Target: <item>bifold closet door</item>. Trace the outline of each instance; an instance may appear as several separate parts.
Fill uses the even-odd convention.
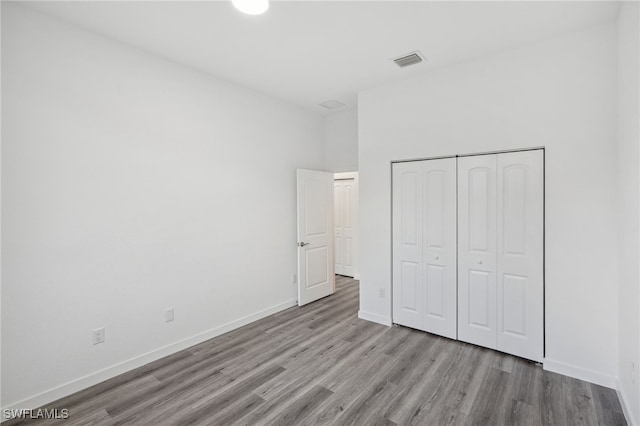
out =
[[[543,294],[543,243],[544,225],[543,150],[498,154],[497,159],[498,206],[497,211],[497,294],[498,311],[497,326],[497,350],[540,362],[543,360],[544,319]]]
[[[463,157],[458,160],[458,336],[461,340],[502,351],[536,361],[542,361],[543,353],[543,159],[541,150],[510,153]]]
[[[335,237],[335,273],[351,277],[354,277],[353,253],[354,249],[354,227],[355,215],[354,202],[356,194],[355,195],[355,179],[345,179],[334,181],[334,215]]]
[[[393,164],[393,321],[397,323],[455,339],[457,328],[456,275],[456,163],[454,158]]]
[[[496,255],[497,248],[496,229],[496,180],[497,160],[496,155],[458,157],[458,340],[496,349],[497,304]]]

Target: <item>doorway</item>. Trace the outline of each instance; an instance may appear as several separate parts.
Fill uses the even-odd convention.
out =
[[[359,179],[358,172],[334,173],[334,252],[335,274],[359,279],[358,266],[358,224],[359,208],[358,199]]]
[[[336,277],[359,279],[358,266],[358,172],[334,173],[315,170],[297,169],[297,220],[298,272],[297,276],[298,298],[298,305],[301,306],[332,294],[336,291]]]

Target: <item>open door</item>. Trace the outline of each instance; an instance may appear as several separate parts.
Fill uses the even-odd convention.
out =
[[[335,291],[333,247],[333,189],[334,177],[333,173],[318,171],[297,169],[297,178],[298,274],[298,305],[301,306],[331,294]]]

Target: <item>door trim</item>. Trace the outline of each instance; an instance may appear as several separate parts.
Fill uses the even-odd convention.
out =
[[[409,159],[393,160],[390,162],[391,164],[398,163],[419,161],[441,159],[448,158],[467,157],[472,156],[489,155],[519,152],[541,150],[547,149],[543,146],[538,147],[523,148],[515,149],[511,149],[491,151],[486,151],[474,153],[452,154],[439,156],[425,157],[411,158]]]

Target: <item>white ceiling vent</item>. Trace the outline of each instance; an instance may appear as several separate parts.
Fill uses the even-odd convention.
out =
[[[392,60],[401,68],[416,64],[417,64],[423,61],[423,57],[420,53],[416,51],[404,56]]]
[[[330,100],[319,104],[319,105],[327,109],[335,109],[340,107],[345,106],[345,104],[339,101],[335,100]]]

